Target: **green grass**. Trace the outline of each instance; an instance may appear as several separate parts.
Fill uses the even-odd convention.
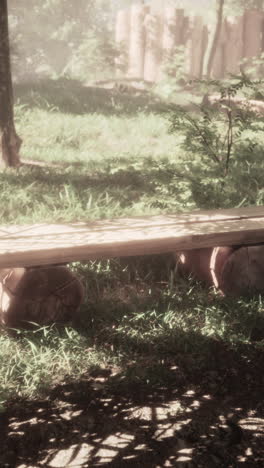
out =
[[[30,111],[18,108],[19,114],[23,114],[23,120],[18,123],[18,132],[23,132],[24,142],[23,153],[26,157],[51,162],[56,162],[88,164],[123,158],[129,159],[131,157],[143,158],[150,157],[158,158],[165,155],[171,157],[175,155],[175,137],[168,134],[166,120],[161,116],[150,113],[146,120],[146,114],[141,112],[134,116],[121,117],[116,115],[109,116],[97,114],[79,115],[63,114],[56,111],[51,112],[41,109]]]
[[[62,330],[56,330],[52,327],[45,327],[34,330],[34,332],[18,332],[13,338],[3,333],[0,337],[1,360],[3,358],[1,371],[0,406],[7,397],[13,396],[32,397],[38,392],[43,395],[51,386],[64,380],[66,375],[70,375],[75,378],[80,376],[83,372],[84,368],[92,368],[104,362],[106,358],[105,353],[95,350],[89,346],[89,339],[76,332],[75,330],[66,327]]]
[[[182,202],[181,187],[177,185],[174,171],[182,157],[180,146],[182,136],[176,137],[168,133],[168,124],[166,116],[149,111],[144,113],[141,109],[136,114],[107,115],[96,113],[77,115],[35,107],[29,109],[27,104],[19,104],[16,108],[16,116],[17,130],[24,140],[21,152],[23,158],[36,161],[45,161],[48,167],[21,167],[18,172],[9,169],[0,174],[1,204],[0,210],[2,223],[14,222],[18,223],[88,219],[127,215],[150,214],[172,209],[184,209]]]
[[[24,159],[44,161],[47,167],[25,166],[17,170],[6,170],[0,173],[0,202],[1,224],[80,220],[189,210],[207,204],[211,206],[216,205],[209,188],[206,195],[204,186],[188,168],[188,161],[195,160],[195,155],[186,153],[181,149],[182,135],[169,135],[167,117],[162,103],[158,102],[154,105],[150,98],[142,104],[142,99],[135,102],[132,96],[89,95],[89,90],[77,89],[77,95],[52,83],[53,87],[49,95],[47,84],[33,90],[27,87],[15,91],[19,101],[16,107],[16,119],[17,131],[24,141],[22,151]],[[221,342],[230,347],[238,347],[246,344],[263,352],[263,340],[254,338],[256,330],[263,330],[264,310],[260,297],[250,301],[223,299],[192,281],[183,280],[172,272],[168,255],[144,258],[121,259],[70,265],[81,277],[86,289],[86,298],[77,322],[67,328],[48,327],[12,334],[2,331],[0,337],[0,402],[4,403],[12,396],[34,396],[47,391],[59,381],[76,378],[95,366],[119,365],[126,369],[129,362],[136,362],[140,359],[158,362],[165,357],[181,353],[195,356],[196,366],[205,365],[212,357],[215,342]],[[244,190],[251,190],[251,200],[257,195],[261,201],[262,188],[243,173],[244,182],[238,181],[223,201],[223,206],[234,206],[243,198]],[[155,375],[155,380],[164,378],[162,372]],[[145,379],[140,369],[140,378]]]

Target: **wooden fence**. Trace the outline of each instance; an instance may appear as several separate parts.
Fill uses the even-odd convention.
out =
[[[186,16],[184,10],[171,7],[164,7],[162,11],[157,12],[149,6],[140,4],[134,4],[130,8],[119,11],[116,18],[116,44],[118,48],[119,54],[116,60],[116,71],[117,77],[133,78],[155,83],[163,78],[166,65],[174,59],[180,46],[182,51],[184,60],[184,71],[189,78],[200,78],[205,75],[208,57],[214,30],[210,25],[204,24],[202,16]],[[237,73],[240,69],[241,62],[251,63],[253,57],[260,57],[264,50],[264,13],[258,10],[246,10],[241,17],[226,17],[223,22],[219,41],[214,59],[211,77],[222,78],[228,73]]]

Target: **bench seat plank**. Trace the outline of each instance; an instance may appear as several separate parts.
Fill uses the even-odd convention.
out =
[[[249,207],[244,208],[204,211],[197,211],[189,213],[171,215],[151,216],[100,220],[96,221],[56,224],[39,224],[28,226],[0,226],[0,268],[19,266],[30,266],[69,262],[73,261],[126,256],[143,255],[214,246],[244,244],[252,244],[264,242],[264,207]]]

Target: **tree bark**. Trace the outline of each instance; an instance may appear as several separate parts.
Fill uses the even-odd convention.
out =
[[[13,94],[11,70],[8,25],[8,15],[7,0],[0,0],[0,165],[7,167],[14,167],[19,165],[20,163],[19,151],[22,141],[16,133],[14,122],[13,103]]]
[[[224,0],[219,0],[219,6],[217,16],[217,23],[215,32],[213,40],[209,57],[207,67],[207,77],[210,78],[214,61],[215,56],[221,32],[222,24],[223,20],[223,16]]]

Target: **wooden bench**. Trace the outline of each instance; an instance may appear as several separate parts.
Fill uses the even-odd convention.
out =
[[[126,256],[145,255],[170,252],[207,247],[242,244],[246,245],[264,242],[264,207],[249,207],[243,208],[206,211],[198,211],[182,214],[109,219],[95,221],[57,224],[43,224],[23,226],[0,226],[0,268],[33,266],[65,263],[77,261]]]
[[[247,246],[235,250],[224,246],[258,244],[264,241],[264,207],[245,208],[196,212],[174,215],[137,217],[62,224],[42,224],[26,226],[0,226],[0,324],[12,328],[23,327],[33,322],[44,325],[56,322],[64,323],[76,316],[84,297],[84,289],[78,278],[67,268],[58,265],[76,261],[83,261],[104,258],[178,252],[175,256],[187,273],[192,273],[199,279],[217,287],[220,293],[240,295],[252,291],[252,286],[261,293],[264,291],[263,279],[264,275],[264,251],[263,246],[250,247],[251,255]],[[41,265],[44,268],[27,268]],[[56,269],[50,266],[57,264]]]

